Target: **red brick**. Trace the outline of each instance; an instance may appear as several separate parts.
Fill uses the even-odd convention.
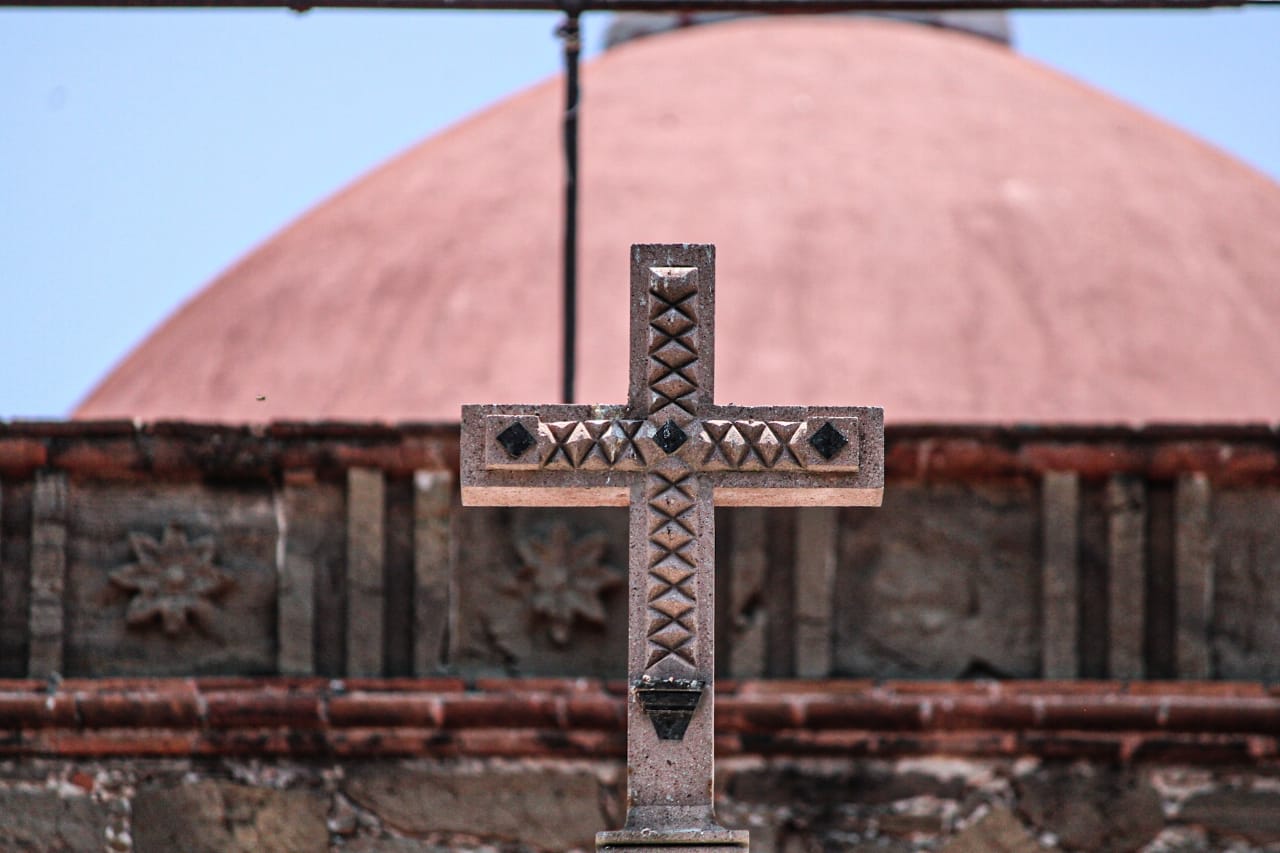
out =
[[[96,786],[96,780],[94,776],[84,771],[76,771],[70,774],[69,781],[70,783],[88,792],[92,792]]]
[[[1280,473],[1280,462],[1275,451],[1269,448],[1231,446],[1225,447],[1218,476],[1213,479],[1221,485],[1242,485],[1260,482],[1272,482]]]
[[[888,697],[861,696],[832,699],[811,698],[803,703],[803,725],[817,729],[827,729],[831,728],[888,730],[919,729],[923,727],[922,702]]]
[[[324,695],[330,691],[335,682],[329,679],[313,677],[275,676],[269,678],[246,676],[208,676],[188,679],[199,693],[226,693],[241,692],[271,694],[281,694],[287,692],[320,696]],[[168,679],[157,679],[156,681],[172,681]]]
[[[1084,479],[1103,479],[1115,473],[1138,472],[1144,470],[1146,461],[1142,452],[1134,447],[1115,444],[1036,444],[1024,446],[1019,453],[1027,466],[1038,473],[1049,471],[1074,471]]]
[[[803,715],[800,702],[787,700],[781,697],[769,700],[734,698],[718,702],[716,708],[716,728],[740,732],[767,731],[798,727],[802,725]]]
[[[1015,697],[1004,697],[991,700],[975,697],[962,696],[955,698],[937,698],[930,703],[929,728],[944,731],[978,729],[991,729],[1000,730],[1033,728],[1039,723],[1035,700]]]
[[[912,441],[891,441],[886,444],[884,463],[886,478],[912,480],[919,478],[921,472],[920,443]]]
[[[8,477],[28,477],[35,470],[47,465],[47,449],[44,443],[30,438],[0,437],[0,473]]]
[[[1142,737],[1130,751],[1130,760],[1166,763],[1202,765],[1207,764],[1228,764],[1235,765],[1251,763],[1250,745],[1246,739],[1196,736]]]
[[[1124,687],[1124,692],[1131,695],[1161,697],[1252,698],[1266,698],[1268,694],[1266,686],[1255,682],[1176,681],[1136,681],[1127,683]]]
[[[1108,681],[1078,680],[1080,681],[1027,681],[1001,682],[1000,689],[1002,694],[1013,696],[1030,696],[1051,697],[1056,696],[1080,698],[1087,697],[1102,697],[1123,694],[1128,690],[1128,684]]]
[[[205,695],[207,724],[212,728],[231,728],[276,726],[297,729],[319,728],[325,725],[321,712],[321,703],[319,697],[313,694],[300,694],[228,691],[224,692],[210,692]]]
[[[382,694],[358,692],[331,697],[328,701],[328,719],[333,726],[436,727],[442,722],[440,699],[433,695],[416,693],[390,693]]]
[[[168,692],[150,691],[76,693],[80,721],[87,728],[114,727],[135,727],[185,728],[199,725],[200,715],[197,698],[193,690]]]
[[[1167,443],[1157,446],[1153,451],[1148,470],[1149,477],[1159,480],[1172,480],[1187,472],[1214,472],[1220,465],[1222,445],[1216,442],[1189,442],[1185,441]]]
[[[1122,697],[1076,698],[1046,698],[1041,701],[1041,727],[1048,729],[1073,730],[1128,730],[1132,731],[1151,730],[1157,728],[1159,716],[1159,703],[1143,699]]]
[[[1248,699],[1244,698],[1224,698],[1220,699],[1184,697],[1165,701],[1164,727],[1172,731],[1247,733],[1274,735],[1280,734],[1280,700],[1269,698]]]
[[[1021,735],[1021,745],[1024,751],[1046,758],[1070,760],[1084,759],[1120,764],[1125,756],[1123,740],[1115,736],[1101,735],[1091,735],[1080,733],[1031,732]]]
[[[450,677],[430,677],[428,678],[348,678],[341,682],[344,688],[349,691],[384,692],[425,692],[438,694],[449,693],[463,693],[467,687],[463,679]]]
[[[97,757],[126,756],[180,757],[192,754],[200,736],[194,731],[181,732],[148,730],[116,729],[85,730],[60,730],[46,733],[44,742],[27,754],[50,754],[68,756]]]
[[[569,696],[563,700],[566,725],[571,729],[597,729],[613,731],[625,729],[625,702],[620,698],[596,694],[595,695]],[[717,704],[717,715],[721,711]]]
[[[894,680],[885,682],[880,686],[882,690],[905,697],[933,697],[992,696],[998,695],[1002,689],[1000,682],[986,681],[900,681]]]
[[[430,728],[403,728],[392,731],[381,729],[354,728],[330,733],[328,748],[332,755],[340,757],[430,756],[435,757],[451,757],[459,754],[452,737],[441,739],[438,730]]]
[[[742,697],[783,695],[790,697],[809,695],[822,696],[861,694],[869,693],[877,688],[876,682],[868,679],[791,679],[763,680],[739,681],[737,695]]]
[[[58,448],[50,453],[50,464],[80,477],[138,480],[150,477],[146,460],[140,452],[136,441],[131,437],[126,439],[97,439],[90,441],[80,440]]]
[[[488,693],[508,693],[526,695],[533,693],[560,694],[571,693],[594,692],[599,690],[599,682],[590,679],[534,678],[517,679],[505,678],[479,678],[474,682],[475,690]]]
[[[186,679],[176,678],[105,677],[103,678],[67,678],[60,683],[59,688],[61,692],[78,694],[118,692],[134,692],[150,694],[181,692],[185,693],[193,691],[193,682]],[[260,679],[256,685],[260,690],[264,683]]]
[[[927,479],[943,478],[950,479],[984,478],[1018,475],[1024,472],[1022,463],[1017,455],[993,443],[970,439],[941,439],[926,443],[924,449],[921,475]]]
[[[55,724],[49,695],[31,692],[29,693],[0,693],[0,730],[39,728]]]
[[[621,733],[590,732],[556,733],[556,739],[548,738],[546,732],[517,729],[471,729],[456,732],[456,746],[460,754],[481,757],[531,757],[544,756],[567,757],[620,757],[625,755],[625,736]]]
[[[561,722],[557,704],[553,697],[541,695],[464,695],[443,697],[442,702],[443,715],[442,726],[446,728],[501,727],[559,727]]]

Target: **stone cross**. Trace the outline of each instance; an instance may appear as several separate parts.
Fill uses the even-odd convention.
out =
[[[629,506],[628,809],[624,829],[598,835],[599,850],[746,849],[747,831],[720,828],[713,813],[714,544],[713,505],[880,505],[883,488],[883,414],[881,408],[722,407],[713,403],[714,246],[708,245],[635,245],[631,257],[630,387],[627,405],[471,405],[463,407],[461,475],[463,504],[553,506],[610,505]],[[815,364],[812,369],[840,371],[840,365]]]

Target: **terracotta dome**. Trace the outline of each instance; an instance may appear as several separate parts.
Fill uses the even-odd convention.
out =
[[[987,40],[895,22],[838,18],[746,19],[637,40],[592,61],[584,75],[580,401],[617,403],[626,395],[627,260],[632,242],[712,242],[718,245],[717,394],[718,402],[880,404],[890,420],[1209,421],[1276,418],[1280,406],[1280,185],[1182,132]],[[143,342],[83,403],[76,415],[255,421],[283,418],[456,420],[460,403],[553,401],[559,396],[560,81],[548,81],[423,142],[305,215],[208,286]]]

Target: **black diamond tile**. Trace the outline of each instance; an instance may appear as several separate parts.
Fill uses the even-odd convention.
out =
[[[535,444],[535,440],[524,426],[516,421],[496,436],[496,440],[501,444],[512,459],[517,459]]]
[[[828,421],[809,438],[809,442],[825,459],[830,460],[842,450],[848,443],[848,439],[829,423]]]
[[[670,420],[656,431],[654,438],[659,447],[669,454],[678,449],[688,439],[686,434],[674,421]]]

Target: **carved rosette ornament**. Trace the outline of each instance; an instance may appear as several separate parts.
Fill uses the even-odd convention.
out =
[[[558,645],[567,645],[575,619],[579,618],[598,626],[606,624],[606,612],[600,596],[604,591],[622,584],[623,575],[604,561],[608,543],[606,535],[598,529],[577,537],[566,523],[558,521],[544,529],[530,531],[518,537],[515,544],[522,562],[520,578],[532,584],[531,607],[534,613],[548,621],[550,637]]]
[[[176,523],[169,523],[159,541],[144,533],[132,532],[128,537],[137,561],[112,571],[108,577],[113,584],[133,594],[126,611],[126,621],[129,626],[140,627],[159,622],[167,635],[176,636],[194,621],[210,629],[218,611],[212,601],[232,586],[232,578],[213,562],[215,547],[213,539],[206,537],[190,541]]]

